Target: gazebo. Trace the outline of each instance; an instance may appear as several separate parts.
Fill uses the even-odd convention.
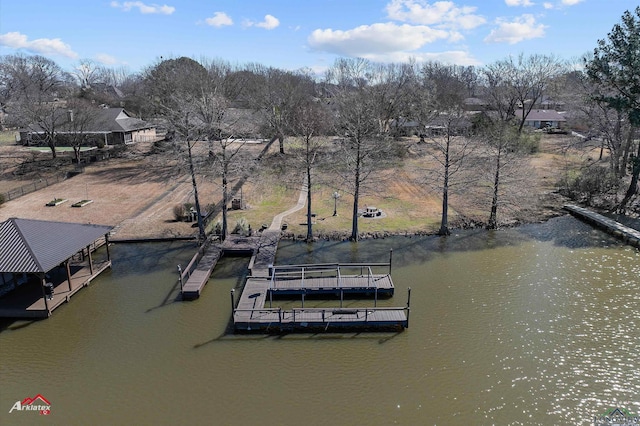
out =
[[[108,236],[113,228],[109,226],[11,218],[0,224],[0,317],[48,317],[55,308],[68,301],[71,296],[90,283],[92,279],[111,266]],[[94,260],[95,249],[106,244],[104,259]]]

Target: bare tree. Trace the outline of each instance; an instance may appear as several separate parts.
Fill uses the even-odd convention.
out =
[[[497,111],[502,121],[516,120],[518,132],[522,132],[526,118],[531,111],[539,102],[549,89],[550,83],[565,70],[562,64],[556,57],[538,54],[527,56],[521,54],[515,59],[511,57],[488,65],[484,70],[484,76],[493,109]],[[516,116],[519,109],[521,114]]]
[[[71,146],[74,152],[74,156],[77,164],[80,164],[80,155],[82,147],[88,145],[92,142],[98,142],[95,137],[95,133],[91,132],[94,130],[99,111],[98,107],[91,103],[80,99],[74,99],[67,104],[67,122],[64,127],[66,131],[65,139],[69,146]]]
[[[382,73],[379,66],[360,58],[356,59],[338,59],[334,65],[327,73],[326,87],[330,94],[330,101],[334,110],[334,124],[337,133],[344,136],[340,153],[341,175],[346,187],[350,189],[353,199],[351,240],[359,240],[358,224],[360,195],[365,188],[364,184],[373,176],[375,171],[391,158],[391,146],[387,133],[381,133],[381,120],[388,116],[381,105],[377,101],[376,91],[380,90],[379,86],[390,82],[384,79],[388,74]]]
[[[202,241],[206,238],[205,225],[200,203],[196,179],[197,168],[213,168],[215,172],[220,174],[222,179],[222,240],[228,235],[227,215],[228,195],[228,180],[238,153],[243,145],[241,141],[242,132],[238,128],[236,118],[231,118],[229,113],[231,102],[228,97],[234,97],[234,89],[227,84],[230,70],[225,64],[208,63],[209,69],[190,59],[180,58],[167,63],[161,63],[158,68],[150,70],[148,83],[150,92],[155,95],[155,107],[167,120],[178,143],[185,142],[189,169],[194,193],[196,213],[198,217],[199,234]],[[196,159],[193,149],[197,143],[208,143],[208,154],[206,158]]]
[[[2,58],[0,65],[0,73],[3,102],[9,104],[8,109],[16,125],[29,129],[34,134],[41,135],[44,142],[51,150],[53,158],[56,158],[56,135],[60,125],[64,122],[66,115],[66,103],[64,99],[69,98],[74,87],[70,75],[62,70],[55,62],[41,56],[8,55]]]
[[[447,66],[436,63],[428,63],[423,65],[420,71],[421,81],[418,87],[426,92],[423,96],[421,89],[416,92],[420,98],[414,104],[422,107],[417,112],[417,116],[421,117],[421,121],[429,125],[430,132],[424,129],[420,130],[430,136],[431,145],[426,150],[440,167],[436,169],[427,171],[428,182],[432,182],[431,176],[436,175],[433,186],[438,186],[442,196],[441,224],[438,233],[440,235],[449,235],[449,201],[450,189],[457,184],[453,179],[458,173],[463,171],[467,157],[471,154],[475,145],[470,137],[471,124],[468,119],[464,110],[464,101],[469,92],[469,70],[454,66]]]
[[[319,101],[308,99],[298,106],[293,114],[289,131],[292,135],[301,137],[303,142],[301,149],[294,151],[294,156],[303,167],[305,174],[307,189],[307,232],[306,239],[308,243],[313,240],[312,219],[312,190],[314,179],[314,171],[316,164],[316,158],[326,143],[326,138],[323,137],[329,129],[330,118],[326,107]]]
[[[291,122],[291,118],[301,101],[312,96],[314,85],[310,76],[303,73],[298,73],[267,67],[257,64],[250,64],[247,69],[253,77],[249,83],[251,89],[246,94],[253,108],[263,112],[267,120],[265,132],[271,135],[273,139],[279,139],[279,151],[284,155],[284,141],[286,130]]]

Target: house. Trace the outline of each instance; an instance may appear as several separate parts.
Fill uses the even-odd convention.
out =
[[[15,218],[11,218],[0,224],[0,317],[16,318],[20,317],[43,318],[50,316],[53,310],[69,300],[72,295],[87,285],[104,270],[111,267],[111,262],[108,244],[108,236],[113,228],[109,226],[45,221]],[[94,251],[102,243],[106,244],[106,251],[97,256]]]
[[[463,108],[467,111],[471,111],[475,112],[480,111],[487,111],[490,106],[488,102],[480,98],[470,97],[463,100]]]
[[[535,129],[547,129],[545,128],[562,129],[565,127],[567,121],[564,115],[554,110],[532,109],[527,115],[524,121],[524,126]],[[523,110],[521,109],[516,111],[515,116],[519,118],[523,116]]]
[[[74,111],[60,108],[56,110],[55,131],[56,137],[60,139],[60,144],[64,144],[65,137],[81,132],[86,135],[89,144],[117,145],[156,140],[157,136],[155,126],[133,116],[123,108],[107,108],[92,109],[88,114],[91,118],[87,119],[86,111],[79,112],[76,117]],[[45,139],[45,129],[35,123],[20,131],[20,142],[24,145],[40,145]],[[81,118],[87,121],[81,126],[77,125],[77,120]]]

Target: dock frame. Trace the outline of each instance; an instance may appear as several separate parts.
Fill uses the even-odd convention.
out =
[[[326,264],[270,266],[268,276],[249,277],[236,304],[233,289],[231,293],[232,315],[235,332],[259,332],[266,333],[364,330],[371,331],[400,330],[408,328],[410,307],[410,288],[406,307],[377,307],[378,296],[391,297],[395,291],[391,277],[391,262],[380,264]],[[339,307],[317,308],[304,306],[305,298],[310,296],[323,297],[340,297]],[[344,295],[355,295],[374,299],[374,307],[343,308]],[[302,304],[301,308],[283,309],[279,307],[273,307],[273,298],[300,296]],[[389,268],[388,272],[383,274],[374,274],[372,268]],[[344,273],[345,271],[356,272],[351,274]]]

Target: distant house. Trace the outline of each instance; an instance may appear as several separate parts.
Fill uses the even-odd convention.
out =
[[[100,143],[107,145],[129,144],[139,142],[153,140],[157,138],[155,125],[134,117],[123,108],[101,108],[92,113],[92,118],[82,130],[83,134],[91,136],[90,140],[93,144]],[[60,116],[56,118],[55,135],[63,141],[65,136],[78,132],[77,127],[73,124],[74,114],[72,110],[67,111],[60,109],[56,113]],[[23,145],[38,145],[44,141],[45,130],[35,123],[20,131],[20,140]]]
[[[134,117],[122,108],[104,108],[96,119],[93,126],[95,131],[104,132],[108,133],[109,144],[126,144],[151,140],[157,138],[155,126],[140,119]]]
[[[524,126],[536,129],[543,129],[548,128],[563,129],[565,126],[567,121],[564,115],[554,110],[533,109],[527,115],[524,122]],[[516,111],[516,117],[522,117],[523,113],[522,109]]]
[[[489,108],[489,103],[482,99],[474,97],[469,97],[464,100],[464,104],[463,108],[467,111],[487,111]]]

